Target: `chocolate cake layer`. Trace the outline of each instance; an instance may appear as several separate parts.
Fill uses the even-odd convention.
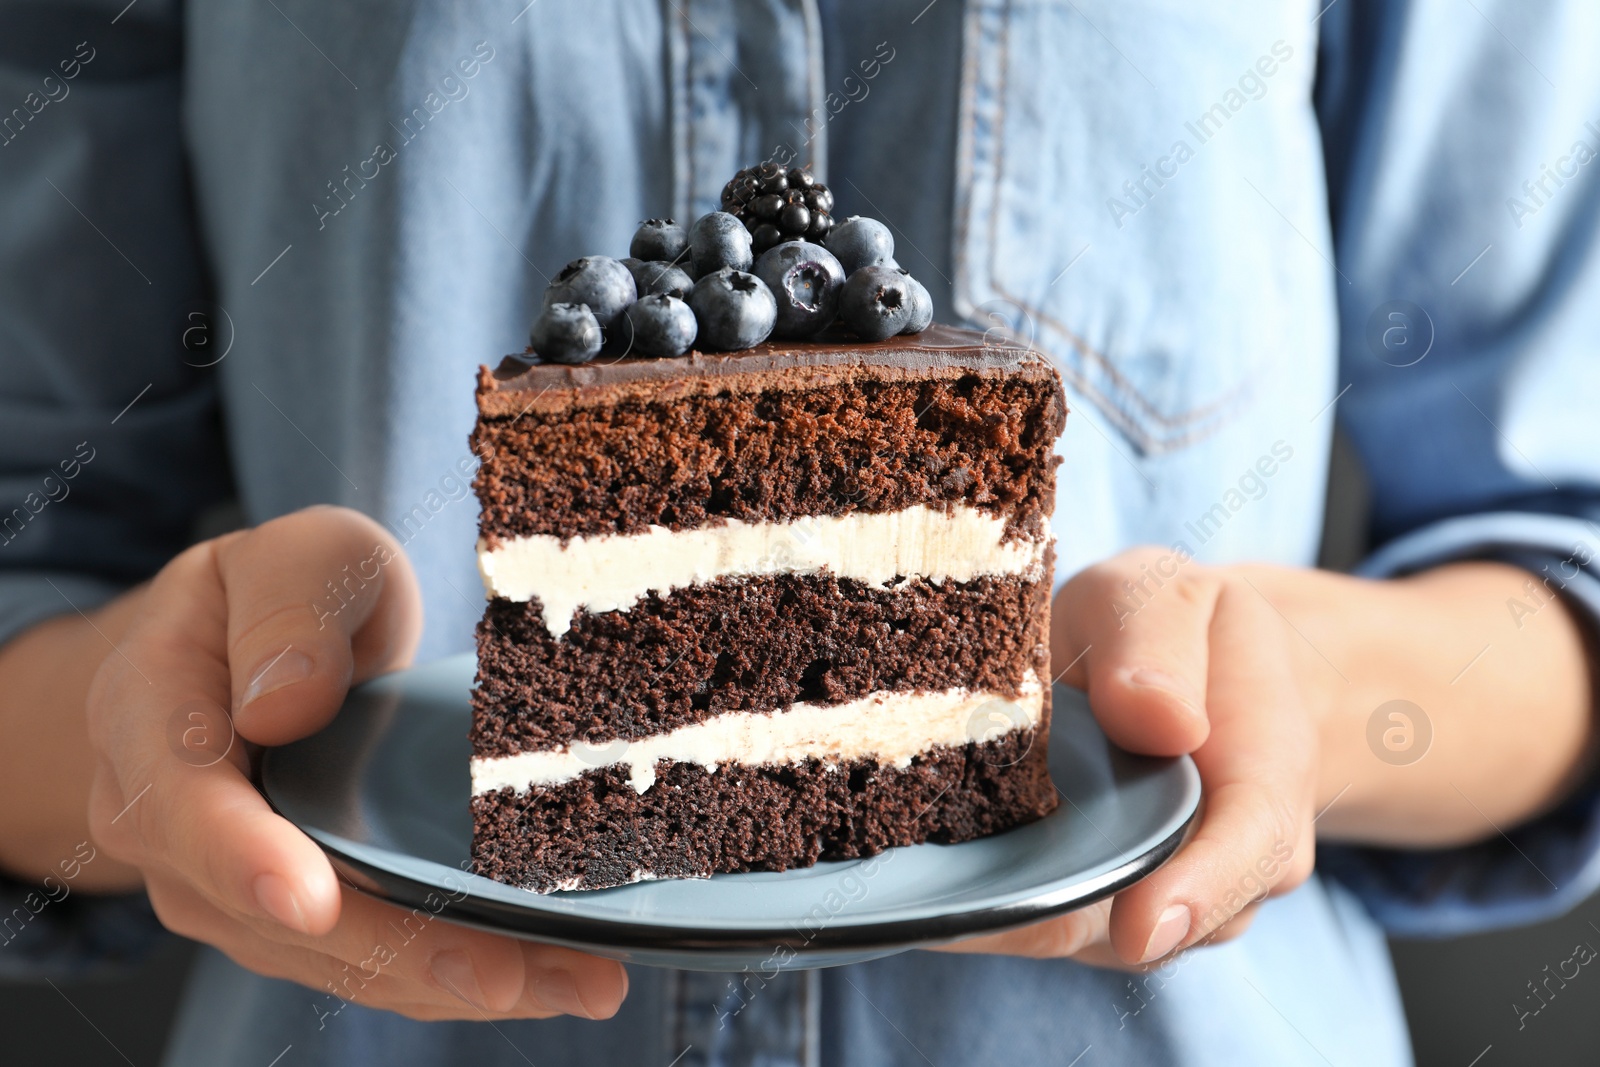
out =
[[[725,579],[647,597],[625,612],[579,613],[567,634],[553,639],[542,621],[539,604],[491,600],[478,631],[479,679],[473,694],[473,753],[480,758],[583,741],[592,744],[650,736],[732,711],[776,711],[796,701],[833,705],[883,691],[967,689],[1014,696],[1029,669],[1048,679],[1048,556],[1045,576],[1033,582],[1014,577],[939,583],[914,578],[886,590],[824,574]]]
[[[1041,375],[973,373],[930,380],[867,380],[835,383],[826,388],[736,391],[655,399],[480,419],[471,442],[482,463],[473,485],[482,504],[480,531],[491,549],[504,537],[540,534],[563,537],[642,533],[653,525],[681,531],[725,519],[783,522],[804,516],[896,511],[913,505],[948,506],[964,504],[1007,519],[1007,537],[1042,537],[1054,502],[1055,442],[1066,414],[1059,379],[1047,366]]]
[[[508,788],[472,798],[476,871],[501,882],[533,889],[601,888],[632,882],[642,870],[655,877],[703,877],[721,871],[782,870],[828,860],[870,856],[887,848],[926,841],[954,843],[1002,831],[1047,815],[1059,802],[1046,767],[1047,720],[1040,728],[1017,730],[990,742],[934,749],[901,770],[862,760],[831,769],[818,762],[770,767],[723,765],[712,773],[695,764],[661,764],[655,786],[641,795],[630,786],[625,772],[616,768],[595,769],[572,781],[519,794]]]
[[[716,871],[781,870],[923,841],[962,842],[1042,817],[1057,805],[1044,758],[1049,721],[1048,601],[1053,555],[1046,546],[1065,403],[1058,374],[1037,352],[936,326],[919,335],[866,345],[844,337],[764,344],[740,352],[533,366],[511,359],[480,373],[473,447],[479,457],[480,563],[491,597],[478,632],[480,681],[473,697],[474,858],[482,874],[531,889],[599,888],[649,877],[704,876]]]

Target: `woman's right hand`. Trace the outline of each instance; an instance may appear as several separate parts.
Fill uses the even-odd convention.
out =
[[[420,635],[422,613],[417,583],[400,546],[379,524],[351,510],[320,506],[199,544],[176,558],[145,588],[124,640],[102,662],[89,690],[87,722],[96,766],[90,797],[90,827],[96,842],[113,857],[139,869],[157,915],[172,931],[216,947],[245,968],[351,1001],[421,1019],[491,1019],[577,1015],[602,1019],[617,1012],[629,985],[622,965],[562,948],[495,936],[381,903],[342,884],[322,850],[269,807],[249,781],[250,745],[280,745],[314,733],[332,719],[352,684],[408,664]]]

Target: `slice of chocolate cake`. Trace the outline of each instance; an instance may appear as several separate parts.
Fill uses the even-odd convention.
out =
[[[923,841],[961,842],[1042,817],[1058,802],[1045,766],[1049,710],[1048,628],[1055,442],[1066,413],[1059,377],[1045,358],[1020,347],[985,345],[982,335],[938,326],[884,342],[767,342],[739,352],[568,365],[506,362],[480,372],[474,451],[484,460],[474,486],[481,502],[479,561],[490,601],[478,632],[479,663],[472,736],[473,852],[479,873],[532,890],[599,888],[651,878],[798,867]]]

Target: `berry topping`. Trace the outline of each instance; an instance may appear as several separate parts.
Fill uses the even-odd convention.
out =
[[[778,217],[778,228],[787,235],[804,235],[810,226],[811,214],[804,203],[791,203],[784,205]]]
[[[755,346],[771,336],[782,339],[813,339],[838,321],[864,341],[883,341],[897,334],[917,334],[931,325],[934,309],[929,290],[895,262],[893,235],[883,222],[859,215],[835,222],[833,193],[806,170],[769,161],[740,170],[721,192],[722,210],[703,215],[687,228],[667,218],[645,219],[634,233],[626,260],[594,255],[571,261],[550,284],[531,332],[532,360],[583,364],[599,354],[639,358],[680,356],[694,348],[732,351]]]
[[[837,315],[840,292],[844,284],[844,273],[836,258],[821,246],[801,241],[785,241],[762,254],[755,263],[754,272],[774,295],[777,307],[773,336],[780,338],[801,338],[813,336],[831,324]]]
[[[901,333],[912,320],[913,299],[909,277],[897,270],[880,266],[867,266],[850,273],[840,295],[839,317],[863,340],[880,341]]]
[[[771,334],[777,315],[777,305],[773,293],[760,279],[749,273],[725,268],[701,277],[690,292],[688,303],[698,321],[700,346],[707,349],[736,350],[750,347],[763,341]]]
[[[832,193],[808,172],[800,168],[785,168],[772,160],[740,171],[723,189],[721,203],[723,210],[741,218],[755,239],[755,251],[757,255],[783,241],[805,239],[820,242],[834,228],[830,214],[833,204]]]
[[[900,334],[911,334],[920,333],[931,325],[933,317],[933,307],[931,296],[926,287],[902,268],[900,272],[904,277],[910,291],[911,299],[911,310],[907,324],[900,330]]]
[[[748,270],[753,260],[752,241],[750,232],[739,218],[727,212],[714,212],[697,219],[689,233],[689,250],[695,277],[702,277],[729,268],[738,271]]]
[[[558,303],[587,305],[602,329],[609,327],[623,310],[636,299],[637,291],[632,274],[622,262],[606,256],[588,256],[568,263],[552,282],[544,295],[543,306],[547,309]]]
[[[763,222],[752,228],[753,250],[757,257],[784,240],[784,236],[777,226],[770,222]]]
[[[645,261],[659,261],[673,263],[683,258],[688,246],[688,237],[684,228],[671,219],[649,219],[641,223],[630,244],[630,256]]]
[[[894,244],[892,234],[884,224],[873,219],[861,216],[851,216],[834,228],[825,241],[826,246],[839,260],[848,276],[865,267],[884,264],[893,258]]]
[[[694,281],[682,268],[665,262],[653,261],[623,260],[633,277],[638,295],[641,299],[646,295],[666,294],[685,299]]]
[[[778,163],[769,160],[758,165],[755,169],[760,188],[767,193],[781,192],[788,188],[787,173]]]
[[[602,344],[601,327],[589,307],[581,303],[555,302],[547,306],[532,327],[530,339],[535,354],[544,361],[573,364],[587,362],[600,352]]]
[[[672,295],[656,294],[643,297],[628,308],[622,321],[631,338],[631,350],[642,355],[654,357],[674,357],[686,353],[695,342],[698,326],[695,314],[684,300]]]

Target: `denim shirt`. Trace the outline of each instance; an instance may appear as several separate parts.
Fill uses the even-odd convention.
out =
[[[307,0],[84,1],[72,8],[0,1],[0,626],[0,640],[42,618],[103,602],[174,554],[206,508],[233,493],[251,522],[323,501],[355,506],[385,522],[406,546],[425,591],[424,659],[468,649],[482,602],[472,556],[476,512],[466,486],[474,367],[520,348],[547,276],[579,254],[622,252],[639,218],[709,211],[736,168],[771,155],[809,165],[835,189],[840,214],[873,214],[895,229],[898,260],[931,288],[940,318],[1026,338],[1057,361],[1070,394],[1057,508],[1059,576],[1139,542],[1170,547],[1157,579],[1191,561],[1314,562],[1335,420],[1351,435],[1371,478],[1374,577],[1464,558],[1507,558],[1593,615],[1600,429],[1572,401],[1600,394],[1594,359],[1600,72],[1589,55],[1598,16],[1576,0],[1529,8],[1480,0],[1481,18],[1440,0],[1195,4],[1120,0],[506,0],[318,3]],[[1311,883],[1264,906],[1248,935],[1132,975],[1051,961],[913,953],[829,972],[694,974],[633,967],[631,997],[613,1022],[418,1023],[245,972],[214,952],[203,956],[167,1057],[168,1064],[513,1064],[1410,1063],[1410,1050],[1382,932],[1441,935],[1559,914],[1600,884],[1595,797],[1585,790],[1558,812],[1476,847],[1428,853],[1324,848]],[[75,900],[0,945],[0,974],[58,970],[120,953],[139,919],[124,901]]]

